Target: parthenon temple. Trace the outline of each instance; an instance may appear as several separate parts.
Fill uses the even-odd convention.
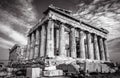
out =
[[[95,26],[93,26],[73,17],[70,11],[68,10],[58,8],[51,5],[48,8],[43,14],[44,14],[44,16],[38,24],[29,30],[28,37],[27,52],[26,57],[28,61],[34,60],[41,58],[45,58],[44,62],[45,64],[44,69],[38,67],[38,69],[41,69],[44,74],[42,75],[47,76],[56,76],[63,75],[63,72],[67,71],[72,70],[69,66],[67,67],[62,67],[59,65],[64,64],[68,64],[66,65],[72,64],[73,67],[78,71],[82,69],[85,72],[100,72],[104,73],[104,72],[108,73],[110,69],[109,70],[109,66],[105,64],[105,62],[110,63],[109,56],[108,51],[107,53],[107,48],[106,44],[108,31],[102,28],[99,28]]]
[[[105,61],[109,61],[109,56],[107,51],[106,42],[108,31],[102,28],[98,28],[94,26],[88,24],[73,17],[71,15],[70,11],[54,7],[55,6],[49,6],[49,7],[44,13],[44,18],[35,26],[29,31],[28,36],[28,49],[26,57],[28,58],[28,60],[34,59],[40,57],[45,57],[54,58],[57,56],[66,57],[79,58],[84,60],[85,59],[92,60]]]

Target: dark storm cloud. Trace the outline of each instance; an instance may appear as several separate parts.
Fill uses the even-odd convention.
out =
[[[32,5],[30,0],[0,0],[0,19],[1,17],[0,22],[0,33],[3,33],[0,35],[0,39],[1,38],[5,36],[2,36],[4,34],[6,36],[8,36],[8,39],[4,39],[7,41],[5,42],[9,42],[9,38],[13,39],[11,40],[19,44],[26,44],[26,40],[27,41],[25,34],[26,36],[26,33],[30,27],[31,28],[33,26],[34,26],[38,19],[37,18],[37,12],[35,11],[33,6]],[[5,43],[6,45],[8,44],[6,43]],[[1,42],[3,42],[2,40]]]
[[[65,9],[70,10],[74,12],[77,10],[77,6],[76,5],[78,4],[79,0],[33,0],[32,3],[37,10],[38,14],[39,12],[38,17],[40,18],[42,14],[42,12],[44,12],[50,4],[52,4],[57,7],[59,7]]]
[[[30,22],[36,21],[35,13],[36,15],[34,8],[31,3],[31,2],[28,1],[30,0],[1,0],[0,2],[0,6],[1,10],[6,11],[10,14],[17,18],[24,20],[25,22],[32,23]]]

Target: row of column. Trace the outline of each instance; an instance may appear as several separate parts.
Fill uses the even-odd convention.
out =
[[[47,27],[46,25],[40,26],[42,27],[35,30],[35,31],[28,36],[28,46],[27,51],[26,58],[30,59],[34,59],[34,58],[46,56],[49,57],[54,57],[54,22],[50,19],[49,19]]]
[[[51,19],[49,19],[47,26],[40,26],[42,27],[38,29],[37,28],[35,32],[30,34],[28,38],[28,49],[26,57],[29,59],[33,59],[33,58],[45,56],[50,57],[54,57],[54,28],[55,24],[53,20]],[[106,40],[103,38],[96,35],[97,34],[92,35],[91,33],[87,32],[87,33],[81,30],[79,30],[79,44],[80,54],[80,58],[87,59],[91,59],[104,60],[108,60],[107,57],[108,59],[108,54],[106,50]],[[65,25],[63,24],[61,24],[59,30],[59,56],[66,56],[65,49]],[[76,58],[77,55],[76,50],[76,40],[75,33],[76,29],[75,28],[71,28],[70,31],[70,36],[71,34],[70,40],[71,44],[70,47],[71,57]],[[86,45],[85,42],[85,33],[86,35]],[[87,46],[87,51],[86,49]]]
[[[45,26],[42,26],[42,27],[38,29],[34,32],[29,35],[28,38],[28,44],[27,47],[28,45],[27,50],[26,58],[31,59],[39,57],[44,56],[45,50],[46,34],[46,31]]]
[[[106,60],[107,62],[108,58],[108,54],[106,50],[106,39],[105,39],[101,37],[96,35],[97,34],[92,34],[88,32],[80,30],[79,33],[79,45],[80,51],[79,55],[80,53],[80,58],[87,59],[103,60],[105,61]],[[71,28],[70,34],[71,36],[69,37],[71,37],[70,41],[71,43],[70,47],[71,57],[77,58],[75,57],[77,57],[76,48],[76,43],[75,30],[76,32],[75,28]],[[65,49],[65,41],[64,43],[65,39],[64,40],[65,36],[65,33],[64,35],[65,31],[65,26],[62,24],[60,27],[60,47],[59,45],[60,55],[62,56],[66,56]],[[85,42],[85,33],[86,35],[86,45]],[[87,48],[87,51],[84,50],[86,50],[85,48],[85,44]]]

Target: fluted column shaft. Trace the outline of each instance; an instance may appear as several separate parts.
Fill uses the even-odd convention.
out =
[[[60,31],[59,35],[60,33],[59,37],[60,35],[59,39],[60,37],[59,42],[60,40],[59,45],[59,50],[60,54],[59,52],[60,56],[66,56],[65,49],[65,41],[64,43],[65,39],[65,29],[63,24],[61,24],[60,27]]]
[[[28,36],[27,50],[26,59],[29,59],[30,51],[30,36]]]
[[[34,33],[32,33],[31,37],[31,41],[30,54],[30,59],[33,59],[34,53]]]
[[[103,41],[101,37],[99,37],[99,42],[100,46],[99,50],[100,48],[101,60],[103,60],[105,61],[104,49],[103,45]]]
[[[71,57],[76,58],[76,45],[75,32],[75,28],[71,28],[71,35],[70,33],[71,37]]]
[[[93,59],[94,57],[92,50],[92,46],[91,41],[92,43],[91,39],[91,35],[88,31],[86,34],[87,42],[87,47],[88,51],[87,49],[88,53],[87,51],[88,55],[88,59]]]
[[[46,55],[49,57],[54,57],[54,21],[51,19],[49,19],[47,29],[47,49],[46,53],[47,51]]]
[[[106,39],[103,39],[103,44],[105,56],[105,60],[108,61],[109,61],[109,55],[107,51],[107,45],[106,47],[107,43],[106,45]]]
[[[36,36],[35,43],[35,49],[34,58],[37,58],[38,57],[39,49],[39,30],[37,28],[36,33],[35,38]]]
[[[93,42],[94,54],[94,59],[100,60],[99,48],[98,43],[98,39],[96,35],[94,33]]]
[[[85,52],[85,47],[84,40],[84,36],[85,36],[83,31],[81,29],[79,33],[80,40],[79,43],[80,41],[79,45],[80,44],[79,48],[80,46],[80,58],[86,59],[84,58],[86,58],[85,55],[86,57]]]
[[[43,25],[41,30],[41,34],[40,41],[41,39],[40,44],[40,51],[39,55],[40,57],[45,56],[46,53],[45,52],[46,46],[45,48],[46,44],[46,30],[45,25]]]
[[[55,40],[54,44],[55,48],[54,47],[55,53],[55,55],[59,55],[59,29],[56,28],[54,31],[55,31],[54,35],[55,33]]]

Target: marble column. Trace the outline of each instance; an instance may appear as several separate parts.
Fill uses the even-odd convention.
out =
[[[28,36],[27,50],[26,59],[29,59],[30,51],[30,44],[31,46],[30,41],[30,36]]]
[[[99,60],[100,60],[99,48],[98,43],[98,39],[96,34],[94,34],[93,41],[94,54],[94,59]]]
[[[41,39],[40,44],[40,51],[39,56],[41,57],[45,56],[46,52],[46,27],[47,26],[43,25],[41,30],[41,34],[40,41]]]
[[[29,38],[30,36],[30,43],[29,50],[29,54],[28,58],[30,61],[31,55],[31,47],[32,43],[31,45],[32,41],[31,38],[32,40],[32,35],[30,34]]]
[[[59,34],[59,30],[57,30],[56,35],[57,33],[56,45],[57,53],[59,56],[59,38],[60,40],[59,36],[60,38]]]
[[[62,57],[66,56],[65,49],[65,41],[64,43],[65,39],[65,31],[64,24],[61,24],[60,27],[60,31],[59,35],[60,33],[59,37],[60,35],[59,39],[60,37],[59,42],[60,40],[59,45],[59,50],[60,54],[59,52],[60,56],[64,56]]]
[[[91,38],[91,34],[88,32],[86,32],[87,43],[87,47],[88,51],[87,49],[88,53],[87,51],[88,55],[88,59],[93,59],[94,57],[92,49],[92,45],[91,41],[92,43]]]
[[[54,21],[51,19],[49,19],[47,29],[47,47],[46,56],[49,57],[54,57]]]
[[[106,45],[106,39],[103,39],[103,44],[105,56],[105,60],[108,61],[109,61],[109,55],[107,51],[107,45],[106,47],[107,43]]]
[[[100,44],[99,48],[100,46],[99,50],[100,48],[101,60],[105,61],[104,49],[103,45],[103,41],[101,37],[99,37],[99,44]]]
[[[71,28],[71,34],[70,32],[71,38],[70,37],[71,41],[71,48],[70,49],[71,53],[71,57],[76,58],[77,57],[76,52],[76,41],[75,32],[75,28]]]
[[[37,58],[38,57],[39,49],[39,30],[37,28],[35,38],[36,38],[35,41],[35,49],[34,58]]]
[[[34,33],[32,33],[31,37],[31,41],[30,54],[30,59],[33,59],[34,53]]]
[[[53,34],[55,34],[54,38],[55,36],[54,47],[54,53],[55,55],[59,55],[59,29],[57,28],[55,28],[55,33]]]
[[[85,52],[85,48],[84,39],[85,35],[83,31],[81,29],[79,33],[80,40],[79,43],[80,41],[79,45],[80,44],[79,48],[80,46],[80,58],[86,59],[84,58],[86,58]]]

